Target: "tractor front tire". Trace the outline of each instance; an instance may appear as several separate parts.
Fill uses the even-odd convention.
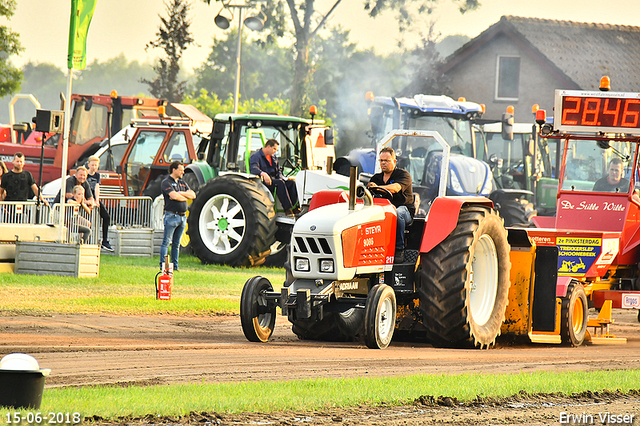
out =
[[[232,266],[255,266],[263,263],[275,238],[276,227],[274,206],[258,180],[236,175],[225,175],[208,181],[199,191],[189,210],[188,225],[188,233],[193,252],[204,264],[226,264]]]
[[[461,209],[456,228],[446,239],[428,253],[422,255],[418,273],[417,291],[424,325],[427,330],[427,338],[435,347],[488,347],[494,344],[504,320],[508,301],[510,264],[507,234],[501,219],[493,209],[478,205],[468,205]]]
[[[164,174],[157,177],[147,185],[147,186],[142,192],[141,196],[148,196],[154,199],[162,194],[161,184],[164,179],[168,176],[168,174]]]
[[[267,342],[273,332],[276,319],[276,303],[268,303],[263,293],[266,291],[273,291],[273,287],[267,278],[256,276],[247,281],[244,286],[242,291],[240,308],[241,323],[244,335],[250,342]]]
[[[369,292],[366,303],[365,316],[364,340],[368,348],[373,349],[384,349],[389,345],[392,339],[395,327],[397,307],[395,293],[393,289],[389,286],[384,284],[376,284]]]
[[[562,299],[561,312],[561,337],[563,345],[572,346],[580,346],[584,341],[587,329],[588,319],[588,304],[586,294],[581,283],[572,282],[568,285],[566,296]]]

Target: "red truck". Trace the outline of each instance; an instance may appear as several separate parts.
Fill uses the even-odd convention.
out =
[[[73,94],[71,98],[71,109],[72,113],[70,129],[68,157],[66,169],[72,168],[78,159],[90,155],[99,149],[99,142],[116,133],[134,119],[159,115],[159,107],[166,104],[166,100],[138,97],[120,96],[114,91],[109,95],[91,95]],[[60,177],[62,162],[62,146],[60,134],[46,135],[43,148],[41,133],[27,129],[20,132],[15,144],[9,141],[0,142],[0,160],[5,161],[10,169],[15,152],[23,152],[26,161],[25,169],[31,172],[37,180],[40,172],[40,159],[43,154],[42,184],[49,182]]]

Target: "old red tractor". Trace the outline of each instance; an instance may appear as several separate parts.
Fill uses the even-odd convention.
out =
[[[536,217],[539,228],[506,228],[488,198],[445,196],[450,148],[437,132],[395,131],[382,141],[379,148],[390,143],[393,138],[429,138],[429,152],[442,151],[437,155],[427,154],[423,172],[432,177],[440,175],[437,198],[428,201],[428,211],[408,228],[404,263],[394,263],[395,210],[390,203],[363,189],[357,195],[353,183],[348,196],[337,191],[322,191],[314,195],[309,213],[295,222],[286,281],[278,292],[267,279],[258,276],[246,281],[240,307],[243,332],[250,341],[267,341],[272,333],[278,306],[292,324],[294,333],[303,339],[350,340],[361,334],[369,348],[385,348],[397,330],[427,338],[435,346],[458,347],[485,347],[493,345],[498,335],[526,336],[531,342],[568,344],[625,342],[609,333],[612,308],[640,308],[639,264],[640,258],[640,214],[638,150],[640,136],[629,136],[640,129],[640,94],[557,91],[556,110],[557,131],[540,116],[543,136],[562,139],[563,151],[556,217]],[[589,318],[591,305],[601,311]]]

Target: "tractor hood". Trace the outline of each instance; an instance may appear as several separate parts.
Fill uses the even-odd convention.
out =
[[[489,195],[492,189],[492,176],[490,168],[487,164],[482,161],[473,158],[455,154],[452,154],[450,158],[450,179],[449,189],[457,195]]]
[[[406,109],[410,109],[421,113],[440,114],[458,114],[473,118],[482,116],[482,108],[478,103],[463,101],[456,101],[447,96],[428,95],[418,94],[410,98],[401,97],[395,99],[401,108]],[[375,97],[375,103],[389,107],[394,107],[394,99],[390,97]]]
[[[474,195],[488,196],[493,189],[493,184],[491,171],[489,166],[482,161],[469,157],[458,154],[451,154],[449,158],[449,173],[447,185],[447,195],[465,196]],[[437,194],[437,190],[440,179],[441,163],[443,155],[441,151],[434,151],[427,156],[423,179],[413,183],[428,188],[428,194],[424,195],[430,200],[434,199]]]
[[[366,206],[357,203],[354,210],[349,210],[346,201],[317,208],[302,216],[295,222],[291,242],[291,257],[292,273],[295,278],[334,280],[350,280],[358,273],[378,273],[391,268],[393,264],[393,252],[395,245],[395,229],[396,221],[395,210],[391,204]],[[320,262],[333,259],[333,270],[325,272],[320,270]],[[301,263],[308,266],[306,270],[300,267]]]

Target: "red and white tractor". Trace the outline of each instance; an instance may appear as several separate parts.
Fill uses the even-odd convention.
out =
[[[240,307],[243,332],[249,340],[267,342],[272,333],[278,306],[292,324],[293,332],[303,339],[350,340],[361,334],[369,348],[385,348],[397,330],[425,338],[436,347],[487,347],[493,345],[498,335],[526,336],[531,342],[573,345],[624,342],[610,333],[611,308],[640,309],[640,196],[640,170],[638,154],[640,127],[640,94],[558,91],[556,97],[557,131],[540,116],[541,133],[548,138],[561,138],[563,147],[556,217],[536,217],[539,228],[506,228],[488,198],[445,196],[450,148],[437,132],[417,131],[395,131],[386,138],[429,138],[434,151],[442,150],[424,165],[429,176],[440,174],[438,194],[429,205],[426,217],[417,217],[407,229],[404,263],[394,263],[396,213],[389,201],[363,188],[356,193],[354,172],[348,196],[338,191],[320,191],[313,196],[309,213],[296,222],[291,239],[290,268],[281,291],[275,291],[268,279],[259,276],[248,279],[243,290]],[[596,181],[607,178],[607,167],[621,162],[622,182],[614,193],[599,190]],[[597,318],[589,318],[589,307],[600,309]]]

